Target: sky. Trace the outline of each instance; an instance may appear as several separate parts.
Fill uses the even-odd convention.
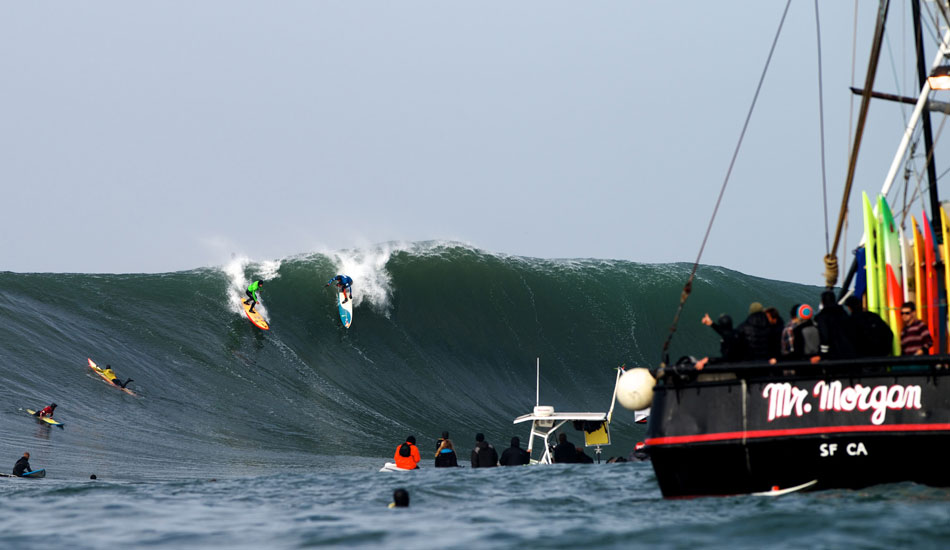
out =
[[[479,2],[413,1],[387,2],[295,1],[7,2],[0,27],[0,185],[6,207],[0,222],[0,270],[20,272],[166,272],[223,264],[233,253],[261,260],[396,241],[457,240],[493,252],[545,258],[600,258],[652,263],[695,261],[786,3],[782,2],[651,2],[639,0]],[[826,243],[821,164],[815,10],[813,2],[793,1],[701,262],[773,279],[820,285]],[[863,84],[878,1],[821,0],[820,9],[828,218],[833,225],[841,201],[850,136],[859,103],[847,88]],[[860,213],[860,191],[878,193],[911,108],[874,101],[859,160],[850,210]],[[875,90],[916,96],[907,5],[892,2],[887,38]],[[861,219],[854,219],[841,250],[853,249],[860,239]],[[935,51],[927,31],[928,67]]]

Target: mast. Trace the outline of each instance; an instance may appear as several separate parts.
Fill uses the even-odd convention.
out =
[[[934,158],[930,111],[921,113],[924,142],[925,144],[931,213],[931,222],[937,246],[943,245],[943,224],[937,187],[937,178]],[[937,279],[939,322],[933,329],[939,332],[939,344],[937,353],[945,352],[948,348],[947,343],[947,289],[945,283],[945,266],[942,260],[943,254],[937,254],[935,270]],[[913,16],[918,77],[922,88],[927,83],[929,74],[924,64],[924,51],[922,37],[920,0],[911,0]],[[938,54],[942,52],[942,45],[938,50]]]
[[[848,203],[854,178],[858,154],[863,136],[864,128],[870,103],[870,92],[873,87],[880,55],[883,43],[884,32],[889,4],[889,0],[880,0],[877,20],[868,67],[866,75],[864,89],[854,141],[852,146],[847,175],[833,245],[825,258],[826,268],[826,286],[829,288],[833,287],[837,278],[837,269],[836,265],[837,249],[841,237],[845,216],[848,210]],[[827,268],[833,263],[835,264],[833,271]]]
[[[930,111],[920,113],[923,126],[923,134],[927,158],[929,190],[931,211],[931,218],[937,243],[942,245],[942,222],[939,213],[940,204],[937,189],[937,178],[935,164],[933,156],[933,143]],[[923,88],[928,79],[929,73],[924,64],[924,51],[922,37],[920,0],[911,0],[913,11],[913,17],[917,66],[919,85]],[[938,264],[942,263],[938,259]]]
[[[914,110],[908,123],[901,141],[883,185],[881,192],[886,196],[897,175],[912,137],[913,131],[928,101],[929,94],[931,90],[929,83],[925,78]],[[933,69],[940,65],[948,50],[947,46],[950,41],[950,27],[945,32],[931,68]],[[867,94],[868,86],[864,86]]]

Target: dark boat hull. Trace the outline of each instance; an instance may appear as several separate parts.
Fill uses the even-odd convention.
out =
[[[909,481],[936,486],[950,486],[950,471],[940,451],[950,445],[950,371],[943,366],[950,362],[950,356],[923,359],[894,358],[818,364],[748,365],[723,365],[708,368],[700,374],[690,368],[663,372],[654,393],[646,443],[663,496],[668,497],[743,494],[795,486],[817,480],[811,489],[846,488],[856,489],[882,483]]]

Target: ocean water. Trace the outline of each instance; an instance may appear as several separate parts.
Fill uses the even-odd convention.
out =
[[[602,411],[608,409],[617,365],[656,366],[689,266],[597,260],[546,260],[499,255],[450,243],[414,243],[255,262],[237,257],[228,265],[167,274],[0,274],[0,311],[5,329],[0,334],[0,465],[30,451],[32,467],[48,469],[47,479],[0,479],[0,548],[297,548],[314,546],[388,548],[634,547],[943,547],[947,537],[947,492],[913,485],[884,486],[863,491],[663,501],[649,463],[566,465],[483,470],[430,468],[436,437],[448,429],[464,463],[479,431],[501,451],[513,435],[527,440],[528,427],[511,423],[535,405],[535,363],[540,358],[540,402],[562,411]],[[671,356],[716,354],[716,335],[698,322],[703,313],[730,313],[739,320],[752,300],[774,306],[784,313],[796,302],[817,302],[819,288],[754,278],[722,268],[702,268],[672,346]],[[626,456],[646,431],[627,410],[617,409],[611,428],[613,443],[602,456]],[[417,437],[426,468],[409,474],[377,472],[409,433]],[[343,330],[327,280],[340,271],[354,277],[354,325]],[[273,329],[262,332],[248,322],[237,304],[250,279],[265,279],[262,311]],[[100,380],[86,365],[87,358],[112,366],[139,396],[128,396]],[[23,411],[57,401],[62,429],[40,424]],[[410,490],[410,509],[387,509],[396,486]]]
[[[649,463],[630,463],[482,469],[426,469],[405,473],[377,473],[380,461],[361,457],[314,457],[312,467],[264,475],[170,480],[117,481],[107,478],[96,480],[16,480],[0,485],[0,548],[298,548],[321,547],[372,548],[695,548],[945,548],[950,532],[949,491],[907,484],[880,486],[861,491],[828,491],[772,497],[745,496],[664,501],[659,493]],[[411,497],[410,508],[388,509],[394,488],[407,488]]]

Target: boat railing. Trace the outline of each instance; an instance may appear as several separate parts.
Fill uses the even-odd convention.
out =
[[[814,363],[808,360],[796,360],[780,361],[773,364],[766,361],[754,361],[730,363],[711,363],[698,370],[692,361],[683,361],[655,370],[654,375],[659,383],[677,385],[688,383],[728,383],[737,379],[760,378],[787,378],[792,379],[800,377],[879,376],[918,374],[923,375],[950,375],[950,354],[890,357],[867,357],[851,359],[827,360],[820,360]]]

